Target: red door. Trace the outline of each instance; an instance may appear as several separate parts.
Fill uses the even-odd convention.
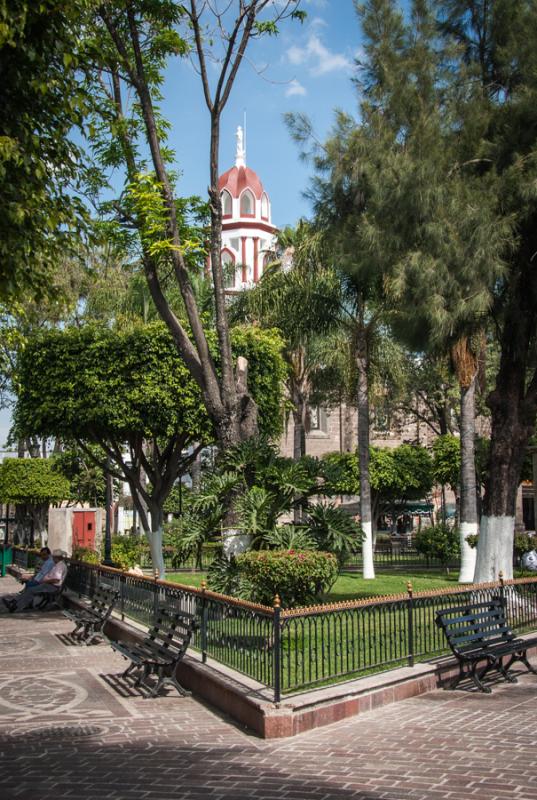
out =
[[[81,547],[95,549],[95,511],[83,510],[75,510],[73,513],[73,548]]]

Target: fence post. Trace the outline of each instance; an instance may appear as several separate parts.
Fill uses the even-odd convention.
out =
[[[273,662],[274,702],[280,702],[281,696],[281,679],[280,670],[281,666],[280,651],[281,634],[280,625],[281,603],[279,595],[276,594],[273,602]]]
[[[207,659],[207,633],[208,613],[207,602],[205,594],[206,590],[206,582],[204,579],[201,583],[201,627],[200,642],[202,658],[202,663],[206,663]]]
[[[407,584],[408,602],[407,600],[408,615],[408,621],[407,625],[408,629],[408,665],[413,668],[414,664],[414,655],[415,651],[414,632],[413,594],[413,590],[412,583],[408,580]]]
[[[503,571],[500,570],[499,573],[498,577],[500,585],[499,593],[500,595],[500,599],[501,603],[504,608],[506,607],[506,603],[504,585],[504,576]]]
[[[159,609],[159,594],[158,579],[159,577],[157,569],[154,572],[154,583],[153,612],[155,621],[158,617]]]
[[[125,603],[125,598],[126,578],[125,574],[121,574],[120,577],[120,608],[121,620],[124,621],[125,617],[124,611]]]

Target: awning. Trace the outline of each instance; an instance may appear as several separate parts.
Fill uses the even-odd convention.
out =
[[[403,508],[403,513],[407,512],[411,514],[430,514],[434,511],[434,507],[432,503],[422,502],[413,502],[407,501]]]

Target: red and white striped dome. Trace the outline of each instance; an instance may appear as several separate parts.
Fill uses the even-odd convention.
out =
[[[238,198],[246,188],[250,189],[256,198],[260,200],[264,191],[261,181],[256,173],[248,167],[242,165],[233,167],[220,176],[219,181],[219,191],[221,192],[225,189],[230,193],[233,198]]]

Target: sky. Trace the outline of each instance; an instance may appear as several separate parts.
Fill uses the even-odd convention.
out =
[[[284,112],[306,113],[312,121],[316,136],[322,140],[327,136],[334,121],[334,109],[339,108],[353,114],[357,112],[357,92],[351,81],[354,71],[354,60],[360,53],[360,27],[352,0],[302,0],[300,8],[306,11],[307,19],[303,24],[290,20],[282,23],[278,37],[264,38],[251,44],[222,118],[220,161],[220,173],[234,166],[236,129],[246,115],[246,162],[259,176],[271,200],[273,222],[279,226],[294,224],[300,217],[309,215],[309,205],[301,194],[307,189],[311,168],[300,160],[299,148],[292,140],[283,120]],[[182,195],[205,194],[208,181],[209,119],[202,92],[201,82],[190,62],[183,60],[172,63],[167,72],[163,107],[164,115],[172,122],[173,132],[171,139],[182,175],[179,188]]]
[[[358,107],[357,90],[350,81],[355,72],[354,62],[361,52],[361,36],[359,23],[352,0],[301,0],[300,8],[307,12],[305,23],[289,20],[281,24],[278,37],[266,37],[252,44],[243,63],[222,118],[220,157],[221,174],[234,165],[236,143],[235,134],[238,125],[242,125],[246,113],[246,164],[258,174],[271,201],[273,223],[279,227],[295,224],[299,218],[311,214],[308,202],[303,196],[311,174],[311,166],[301,161],[299,149],[292,140],[283,120],[284,112],[304,113],[311,119],[316,137],[322,141],[329,133],[334,121],[334,110],[339,109],[355,115]],[[204,101],[200,78],[188,59],[173,60],[166,73],[162,111],[171,124],[170,143],[175,152],[180,178],[178,190],[182,196],[196,195],[206,197],[209,174],[209,116]],[[10,426],[10,410],[0,409],[0,451],[4,446]],[[217,70],[211,67],[212,78]]]

